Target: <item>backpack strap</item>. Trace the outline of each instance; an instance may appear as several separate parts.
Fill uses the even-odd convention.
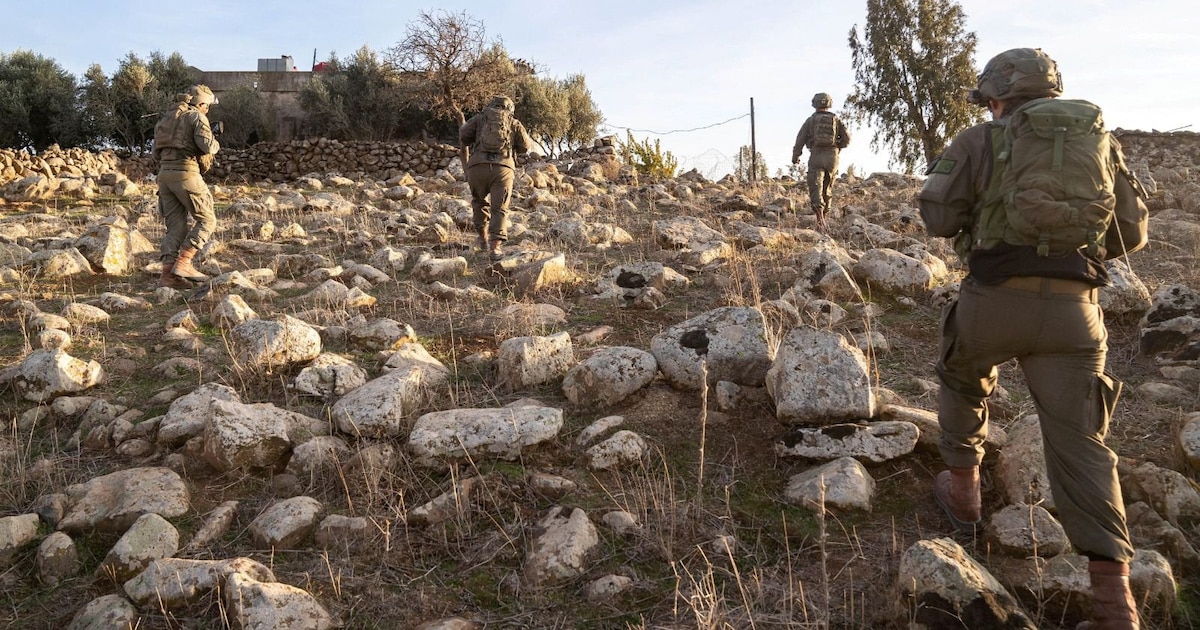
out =
[[[1008,136],[1008,118],[990,122],[990,140],[992,156],[991,171],[986,189],[979,199],[972,213],[973,218],[970,231],[965,231],[955,243],[956,252],[963,260],[972,249],[989,249],[1003,242],[1008,225],[1005,213],[1006,195],[1003,184],[1006,166],[1010,156],[1011,142]]]

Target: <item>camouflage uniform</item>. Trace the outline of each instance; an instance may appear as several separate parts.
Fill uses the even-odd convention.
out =
[[[792,154],[792,164],[797,163],[805,147],[809,147],[810,153],[807,171],[807,182],[810,198],[810,205],[818,220],[823,223],[824,215],[830,208],[833,183],[837,173],[839,152],[849,145],[850,135],[841,120],[827,110],[831,102],[827,95],[819,94],[814,99],[814,105],[818,110],[805,121],[796,137]],[[833,116],[835,135],[835,142],[833,147],[815,147],[815,132],[820,116]]]
[[[206,162],[205,171],[220,147],[213,135],[206,115],[184,100],[166,113],[156,126],[153,154],[160,166],[157,178],[159,206],[166,228],[161,244],[160,258],[167,267],[176,259],[181,249],[188,248],[199,250],[207,243],[217,227],[212,194],[201,176],[201,162]],[[189,217],[196,221],[189,231]]]
[[[476,146],[483,118],[481,113],[470,118],[459,130],[460,146],[471,148],[466,167],[468,184],[471,192],[474,228],[479,236],[494,243],[503,243],[507,238],[507,216],[515,174],[515,155],[529,153],[532,142],[520,121],[512,119],[511,151],[507,154],[482,152]],[[511,112],[514,108],[513,102],[506,97],[494,97],[489,106],[502,106]]]
[[[1072,543],[1082,554],[1128,563],[1133,555],[1117,473],[1117,457],[1104,441],[1121,384],[1105,371],[1107,332],[1096,293],[1109,279],[1102,259],[1082,249],[1058,256],[1038,256],[1035,247],[1002,243],[992,248],[971,250],[966,259],[969,275],[962,281],[958,300],[945,308],[941,322],[941,348],[936,370],[940,382],[939,417],[942,433],[938,448],[950,469],[977,467],[983,458],[988,426],[987,399],[997,387],[997,366],[1015,357],[1023,371],[1040,419],[1048,475],[1059,517]],[[952,238],[969,228],[992,175],[991,123],[982,123],[959,134],[932,168],[917,200],[930,235]],[[1117,204],[1140,203],[1129,181],[1117,176]]]

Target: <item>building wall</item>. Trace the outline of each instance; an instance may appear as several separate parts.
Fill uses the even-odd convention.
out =
[[[198,71],[197,81],[209,86],[219,98],[222,93],[241,86],[249,87],[259,92],[268,108],[275,112],[276,120],[276,141],[285,142],[306,138],[304,127],[304,113],[300,105],[300,91],[311,79],[314,73],[305,71],[271,72],[229,71],[215,72]]]

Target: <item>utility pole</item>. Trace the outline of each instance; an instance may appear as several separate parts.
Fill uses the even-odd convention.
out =
[[[751,169],[749,178],[751,182],[756,182],[757,178],[757,153],[756,148],[755,125],[754,100],[751,96],[750,101],[751,140],[751,155],[750,159]]]

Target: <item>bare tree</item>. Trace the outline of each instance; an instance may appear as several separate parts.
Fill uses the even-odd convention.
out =
[[[877,130],[871,142],[871,147],[890,146],[892,159],[910,174],[921,159],[930,162],[940,154],[953,136],[970,125],[982,120],[982,110],[965,102],[962,87],[975,85],[975,71],[972,61],[976,43],[975,34],[964,31],[965,16],[960,6],[951,0],[868,0],[864,40],[859,40],[857,26],[851,29],[848,39],[857,83],[846,102],[847,118],[856,122],[869,121]]]
[[[409,80],[418,83],[409,92],[412,98],[421,102],[411,103],[438,115],[455,118],[460,125],[466,122],[465,110],[482,108],[488,97],[505,89],[519,75],[521,66],[509,58],[499,41],[489,41],[482,23],[464,12],[452,13],[440,9],[436,12],[424,11],[408,25],[403,39],[388,51],[388,59]]]

